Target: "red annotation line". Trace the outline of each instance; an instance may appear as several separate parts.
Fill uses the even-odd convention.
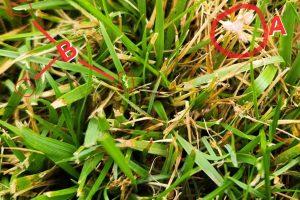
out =
[[[48,34],[49,33],[45,31],[39,24],[35,19],[33,22],[33,25],[47,38],[50,42],[54,43],[57,41],[55,39]]]
[[[70,42],[66,41],[64,41],[57,45],[56,46],[61,57],[64,61],[68,62],[73,59],[77,56],[77,51],[78,50],[73,47],[72,47]],[[104,76],[110,80],[113,81],[115,80],[114,77],[113,77],[100,69],[93,66],[84,61],[85,60],[78,59],[78,62],[88,68]],[[33,23],[34,26],[47,38],[50,42],[55,43],[57,42],[54,38],[50,36],[47,31],[44,30],[36,20],[34,20]],[[34,77],[35,80],[41,77],[43,73],[44,73],[49,69],[50,69],[53,64],[59,59],[57,57],[52,60],[47,65],[43,70]],[[76,52],[72,57],[70,60],[67,54],[71,51],[73,52],[70,53],[74,53],[72,50],[75,50]],[[66,47],[66,49],[63,49],[63,47]]]
[[[39,79],[47,70],[51,68],[54,63],[58,60],[58,57],[56,57],[50,61],[42,70],[41,72],[40,72],[36,75],[34,77],[35,80]]]
[[[79,59],[78,58],[78,62],[88,68],[96,72],[97,72],[102,75],[105,76],[112,81],[114,81],[114,78],[110,75],[103,71],[89,64],[83,60]]]

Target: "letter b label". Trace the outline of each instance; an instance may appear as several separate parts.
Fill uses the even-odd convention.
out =
[[[63,60],[63,61],[68,62],[75,58],[76,57],[78,53],[77,49],[72,46],[70,42],[66,41],[64,41],[62,42],[56,46],[58,51],[61,56]]]

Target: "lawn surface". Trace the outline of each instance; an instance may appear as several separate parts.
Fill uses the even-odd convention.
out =
[[[249,199],[300,199],[300,193],[300,25],[300,2],[295,0],[256,1],[216,0],[212,1],[196,0],[38,0],[19,1],[0,0],[0,199],[64,200],[69,199]],[[215,34],[211,35],[212,23],[218,15],[240,3],[251,3],[261,11],[268,27],[275,16],[280,16],[287,34],[276,33],[272,36],[267,36],[265,47],[245,58],[234,58],[219,51],[213,43],[213,39],[227,51],[238,53],[252,52],[264,40],[263,24],[258,16],[248,10],[232,13],[218,23]],[[78,51],[78,56],[69,62],[63,61],[55,45],[68,40]],[[38,26],[45,30],[53,39],[45,37]],[[243,23],[242,29],[235,29],[239,23]]]

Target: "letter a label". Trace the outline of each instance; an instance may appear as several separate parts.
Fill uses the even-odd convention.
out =
[[[70,42],[66,41],[65,41],[61,42],[61,43],[57,45],[57,49],[62,58],[65,62],[69,62],[70,61],[76,57],[78,53],[77,49],[72,46]]]
[[[283,24],[281,19],[280,16],[276,16],[272,19],[270,29],[270,35],[273,36],[274,36],[274,33],[279,32],[283,35],[285,35],[283,36],[287,35],[286,28],[285,30],[284,24]]]

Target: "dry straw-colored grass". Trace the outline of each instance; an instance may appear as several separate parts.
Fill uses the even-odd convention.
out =
[[[0,0],[0,153],[0,198],[7,199],[170,199],[299,199],[300,127],[299,58],[299,1],[237,1],[217,0],[213,1],[195,0],[121,0],[111,1],[51,0],[37,1],[19,6],[8,0]],[[250,3],[258,6],[262,11],[269,25],[274,15],[281,15],[289,36],[276,35],[268,38],[267,46],[257,54],[249,58],[239,59],[226,57],[218,51],[210,41],[211,22],[218,14],[238,3]],[[38,81],[32,79],[54,56],[58,56],[57,49],[31,23],[36,19],[50,35],[59,41],[68,40],[79,50],[79,57],[113,77],[114,81],[81,65],[76,61],[68,63],[58,61]],[[260,26],[255,30],[256,19],[243,27],[251,36],[258,33],[249,43],[241,41],[237,35],[220,24],[217,30],[218,40],[227,50],[245,52],[256,46],[262,39]],[[35,89],[32,97],[23,97],[14,91],[14,85],[23,78],[31,78]],[[8,10],[16,12],[31,13],[26,17],[10,16]],[[234,21],[238,17],[233,14],[229,20]]]

